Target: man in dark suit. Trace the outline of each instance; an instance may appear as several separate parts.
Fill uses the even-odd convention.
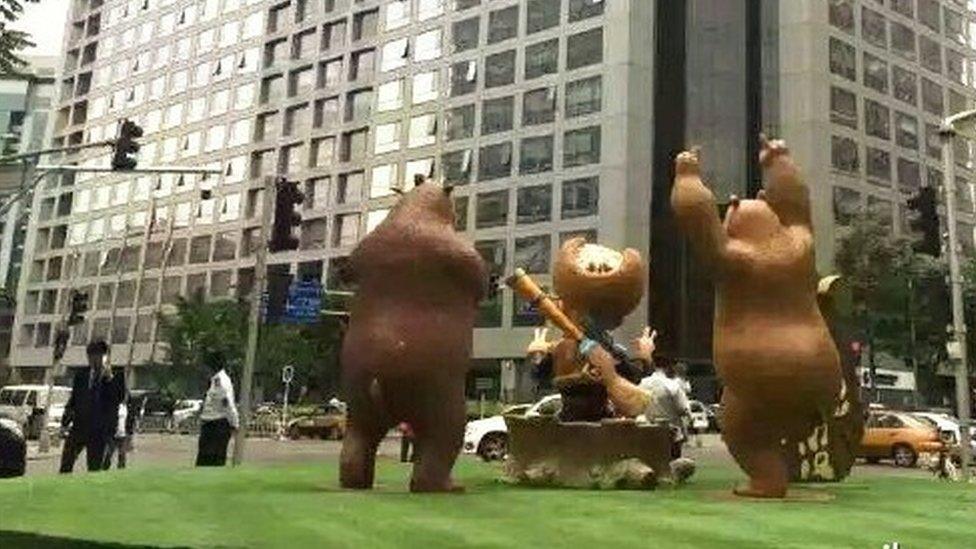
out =
[[[125,396],[125,383],[122,375],[113,376],[108,359],[108,347],[104,340],[97,340],[90,343],[87,348],[89,367],[76,373],[70,398],[66,406],[62,422],[65,426],[70,423],[70,430],[63,446],[60,473],[71,473],[79,453],[85,449],[88,471],[104,470],[104,457],[106,446],[117,430],[119,406]]]

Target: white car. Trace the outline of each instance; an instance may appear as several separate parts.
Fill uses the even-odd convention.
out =
[[[944,413],[928,412],[915,412],[911,414],[934,426],[939,430],[940,436],[944,441],[951,445],[959,444],[961,438],[960,433],[960,426],[958,422],[955,418]],[[970,427],[970,446],[975,453],[976,451],[976,427]]]
[[[467,454],[478,454],[484,461],[503,460],[507,454],[508,433],[504,419],[504,415],[511,415],[528,417],[555,416],[561,411],[562,405],[561,396],[557,394],[544,397],[534,404],[525,404],[513,406],[504,410],[502,414],[469,422],[465,428],[463,452]]]
[[[708,414],[704,405],[700,401],[692,400],[689,403],[691,412],[690,416],[690,428],[700,433],[704,433],[708,430],[709,424]]]
[[[173,424],[177,429],[184,422],[196,416],[201,411],[203,403],[203,400],[197,399],[186,399],[176,401],[173,414]]]
[[[35,419],[43,413],[43,406],[46,401],[47,385],[12,385],[0,388],[0,417],[5,417],[17,423],[21,427],[28,438],[37,438],[40,433],[40,427]],[[53,386],[51,396],[51,408],[48,418],[48,430],[56,432],[60,427],[61,420],[72,391],[71,387]]]

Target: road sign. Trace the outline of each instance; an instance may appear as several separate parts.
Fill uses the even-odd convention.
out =
[[[288,384],[292,382],[294,375],[294,367],[290,365],[282,367],[282,379],[283,383]]]
[[[493,378],[488,378],[480,377],[475,379],[475,387],[476,391],[489,391],[493,388],[494,384]]]
[[[294,281],[289,288],[284,321],[292,323],[307,324],[318,321],[320,314],[322,302],[322,288],[320,282],[315,280]]]

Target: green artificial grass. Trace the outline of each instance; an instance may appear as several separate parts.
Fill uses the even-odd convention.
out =
[[[365,548],[404,547],[563,547],[586,548],[651,547],[879,547],[897,541],[904,547],[972,547],[976,542],[976,488],[924,478],[857,476],[842,484],[796,488],[794,501],[749,501],[730,497],[729,489],[742,475],[730,465],[703,465],[691,485],[648,492],[606,492],[521,488],[498,482],[500,467],[465,458],[458,463],[455,476],[468,488],[463,495],[412,495],[405,490],[408,467],[381,459],[377,490],[368,493],[338,490],[334,457],[319,464],[215,469],[155,469],[0,480],[0,547],[95,547],[76,540],[132,545],[211,547]]]

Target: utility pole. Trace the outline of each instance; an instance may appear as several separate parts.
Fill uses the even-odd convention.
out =
[[[965,322],[963,300],[963,282],[959,262],[959,247],[956,222],[954,137],[958,135],[957,122],[964,122],[976,117],[976,111],[970,111],[947,118],[940,129],[942,144],[945,175],[943,181],[946,203],[946,220],[948,227],[948,254],[950,274],[953,327],[953,338],[958,350],[958,362],[955,369],[955,380],[960,433],[961,474],[964,481],[969,481],[969,462],[971,455],[969,427],[970,423],[970,408],[967,345],[967,330]]]
[[[275,178],[267,175],[264,179],[264,185],[260,227],[255,260],[255,287],[250,306],[249,328],[245,362],[241,381],[240,406],[240,424],[235,436],[233,463],[236,467],[242,463],[244,455],[246,436],[250,420],[252,383],[255,365],[260,323],[261,302],[266,283],[266,279],[269,227],[271,220],[275,189]]]

